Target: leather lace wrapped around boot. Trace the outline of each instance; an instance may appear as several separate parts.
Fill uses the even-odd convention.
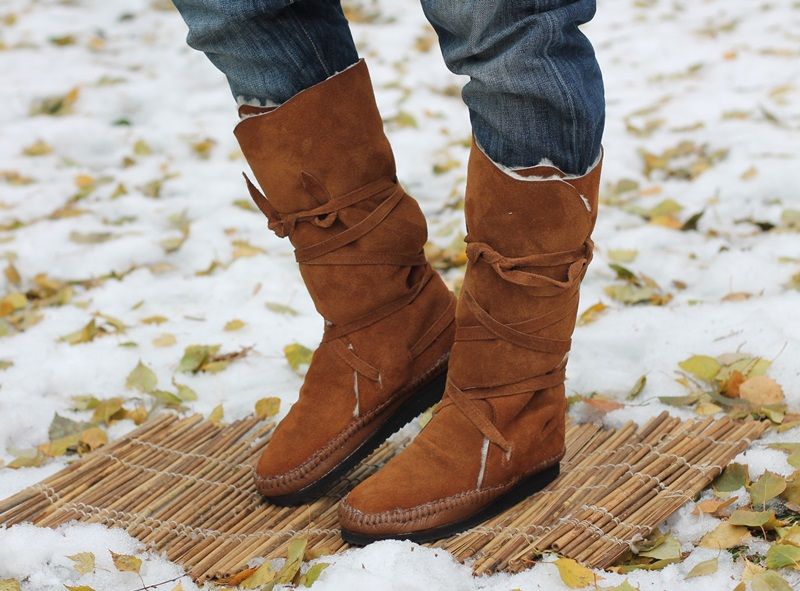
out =
[[[403,191],[396,178],[394,161],[373,96],[367,66],[363,61],[304,91],[275,109],[244,109],[235,133],[248,162],[266,197],[247,179],[250,194],[277,235],[291,239],[303,278],[316,307],[325,320],[324,336],[312,359],[297,401],[276,429],[257,463],[255,478],[257,489],[273,503],[287,505],[311,501],[373,450],[386,437],[440,399],[445,385],[445,372],[454,335],[455,298],[426,261],[423,252],[428,230],[417,203]]]
[[[415,440],[374,475],[355,487],[340,503],[339,515],[344,539],[359,545],[383,538],[404,538],[420,542],[448,536],[478,524],[547,485],[558,475],[560,458],[564,455],[566,402],[564,388],[566,360],[576,320],[580,283],[593,254],[591,236],[597,213],[600,161],[584,177],[568,177],[554,167],[540,166],[510,174],[501,170],[473,143],[469,166],[465,204],[468,266],[456,313],[456,340],[451,355],[446,394],[432,418]]]

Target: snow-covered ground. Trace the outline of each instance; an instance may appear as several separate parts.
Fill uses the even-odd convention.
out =
[[[222,75],[184,43],[185,25],[166,0],[4,0],[0,6],[0,255],[0,371],[0,461],[42,465],[0,471],[0,499],[63,468],[69,458],[33,459],[30,450],[46,442],[54,413],[87,422],[93,413],[76,409],[75,396],[121,397],[128,412],[154,399],[125,386],[128,375],[140,360],[157,374],[159,389],[174,391],[173,378],[197,392],[186,409],[207,414],[222,404],[225,419],[243,417],[264,397],[280,396],[285,413],[303,379],[287,364],[283,347],[294,342],[314,348],[322,327],[298,277],[289,244],[271,235],[261,215],[243,206],[242,159],[232,135],[235,107]],[[576,331],[568,384],[571,394],[598,394],[623,401],[640,376],[648,376],[644,390],[622,408],[602,413],[609,405],[573,404],[575,420],[643,421],[664,410],[695,417],[696,408],[665,406],[656,397],[687,394],[675,377],[679,362],[695,354],[714,356],[739,351],[774,361],[768,374],[783,387],[789,412],[800,412],[800,192],[795,174],[800,164],[800,6],[795,0],[702,0],[601,0],[597,18],[585,30],[595,44],[605,76],[608,108],[603,206],[596,234],[597,254],[584,285],[582,310],[601,302],[608,308]],[[369,64],[402,179],[429,216],[431,241],[449,249],[463,232],[460,208],[470,125],[456,91],[461,81],[446,70],[417,2],[410,0],[349,3],[355,37]],[[19,579],[26,591],[88,585],[99,591],[137,588],[143,584],[137,575],[114,570],[108,550],[143,556],[142,578],[148,584],[180,577],[181,567],[147,552],[124,532],[76,523],[54,531],[23,525],[0,531],[0,579]],[[565,589],[551,556],[524,573],[475,579],[444,552],[387,541],[335,557],[314,587],[321,590],[392,589]],[[730,589],[752,575],[741,558],[695,546],[720,520],[694,514],[691,502],[666,524],[690,556],[657,572],[602,573],[601,587],[613,587],[626,579],[640,589]],[[610,297],[605,288],[621,283],[607,263],[622,260],[625,267],[658,283],[663,305],[627,305]],[[176,374],[185,346],[220,343],[221,354],[254,347],[219,373]],[[789,476],[785,453],[758,443],[740,458],[754,478],[767,469]],[[98,571],[80,577],[65,556],[90,551],[97,555]],[[719,556],[717,572],[698,579],[684,578],[696,563]],[[764,441],[800,441],[799,428],[768,434]],[[107,428],[112,439],[135,426],[127,418]],[[74,345],[60,339],[85,327],[94,317],[94,323]],[[800,588],[798,575],[782,570],[784,578]],[[751,550],[765,553],[765,542],[751,542]],[[196,588],[184,577],[183,589]]]

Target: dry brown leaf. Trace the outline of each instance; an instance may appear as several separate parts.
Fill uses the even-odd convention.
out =
[[[784,396],[781,386],[772,379],[766,376],[755,376],[744,381],[739,387],[739,397],[755,404],[762,405],[777,404],[783,402]]]

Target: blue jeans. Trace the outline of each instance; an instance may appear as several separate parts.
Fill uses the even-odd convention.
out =
[[[566,173],[583,174],[598,158],[605,112],[602,76],[590,43],[577,26],[590,20],[596,9],[596,0],[422,0],[424,12],[437,32],[445,62],[451,71],[470,77],[461,94],[469,110],[474,136],[491,159],[510,168],[533,166],[547,158]],[[239,99],[277,105],[304,89],[323,80],[355,63],[359,58],[339,0],[173,0],[189,27],[187,44],[204,52],[227,77],[233,93]]]

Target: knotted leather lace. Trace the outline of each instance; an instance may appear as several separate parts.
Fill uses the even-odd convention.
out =
[[[252,199],[268,220],[268,226],[278,237],[292,237],[298,223],[310,223],[321,228],[330,228],[337,221],[339,211],[363,201],[374,198],[380,200],[379,204],[360,221],[322,241],[295,249],[295,260],[302,265],[376,265],[419,266],[428,265],[423,251],[407,253],[397,251],[387,252],[340,252],[343,248],[369,233],[385,220],[403,199],[405,193],[396,180],[382,179],[372,182],[346,194],[332,198],[315,208],[286,214],[280,214],[245,174],[246,183]],[[380,382],[380,371],[356,355],[352,347],[345,344],[342,337],[379,321],[413,302],[433,276],[431,268],[426,266],[425,273],[401,296],[347,323],[335,324],[326,321],[322,342],[333,342],[334,350],[355,372],[373,381]],[[411,353],[415,358],[442,333],[452,321],[452,303],[447,309],[411,347]],[[318,181],[306,173],[302,173],[304,184],[309,180],[319,186]]]
[[[571,339],[557,339],[541,336],[536,333],[575,313],[580,282],[592,257],[593,244],[590,238],[578,249],[553,253],[536,254],[522,257],[505,257],[485,243],[470,241],[468,236],[467,257],[472,264],[488,264],[501,279],[527,288],[530,295],[538,297],[562,296],[563,302],[536,317],[520,322],[506,324],[496,319],[483,308],[468,287],[463,293],[463,301],[480,324],[473,326],[458,326],[455,341],[476,341],[501,339],[519,347],[538,352],[564,355],[562,361],[551,371],[512,382],[488,387],[460,388],[449,377],[442,408],[452,403],[490,441],[510,454],[512,445],[474,401],[535,392],[560,385],[565,379],[566,357],[571,345]],[[558,280],[530,270],[569,264],[565,280]]]

